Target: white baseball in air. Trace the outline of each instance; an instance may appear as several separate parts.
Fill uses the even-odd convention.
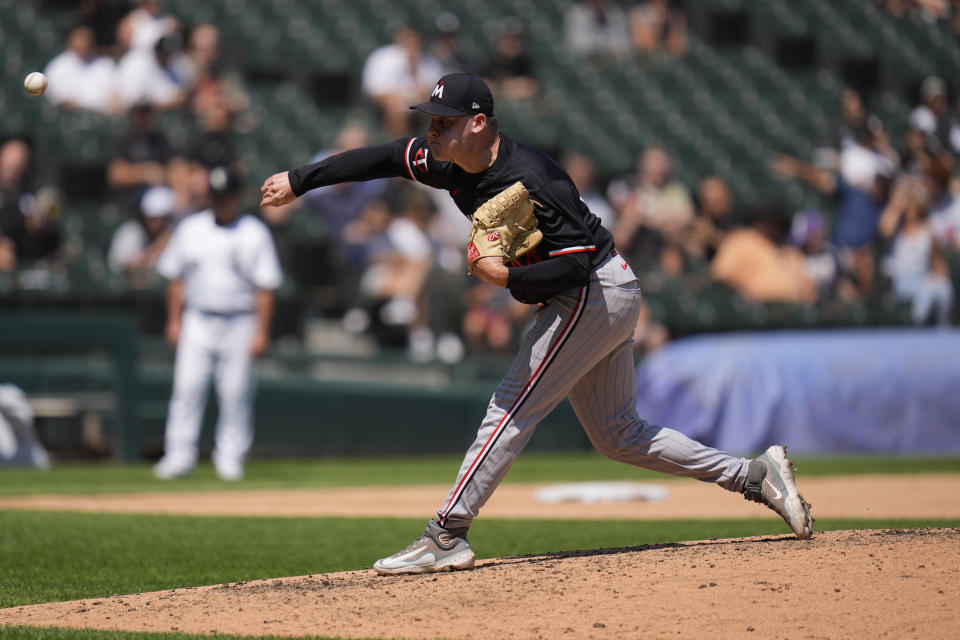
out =
[[[42,72],[32,72],[27,75],[24,81],[24,87],[27,92],[32,95],[38,96],[44,93],[48,83],[47,78]]]

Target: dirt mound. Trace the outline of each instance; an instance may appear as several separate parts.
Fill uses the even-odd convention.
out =
[[[785,536],[692,542],[485,560],[473,571],[417,576],[379,577],[369,570],[220,585],[0,610],[0,624],[69,627],[158,632],[225,633],[292,636],[313,635],[352,638],[410,638],[517,639],[678,637],[683,638],[804,638],[951,637],[960,625],[960,529],[820,532],[807,542]]]

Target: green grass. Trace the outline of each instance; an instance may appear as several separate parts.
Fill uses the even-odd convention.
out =
[[[400,519],[187,517],[0,510],[0,607],[256,579],[321,573],[364,568],[377,558],[394,552],[423,530],[423,519]],[[461,460],[460,455],[421,458],[253,461],[248,468],[248,480],[231,486],[218,481],[209,465],[202,465],[192,477],[164,484],[152,478],[149,464],[121,465],[112,463],[56,465],[51,471],[0,470],[0,495],[10,496],[49,493],[85,494],[171,490],[267,489],[451,483]],[[572,521],[519,521],[479,519],[471,530],[471,542],[481,558],[600,548],[630,547],[674,541],[788,533],[786,525],[776,520]],[[594,480],[665,479],[662,475],[615,463],[590,452],[571,454],[530,453],[520,457],[506,482],[564,482]],[[801,476],[872,473],[959,472],[960,460],[953,458],[861,458],[797,460]],[[182,640],[209,637],[185,634],[151,634],[0,626],[0,640],[128,640],[135,638]],[[861,528],[960,527],[960,520],[817,520],[819,530]]]
[[[190,477],[171,482],[160,483],[154,479],[147,464],[123,465],[111,463],[62,464],[46,472],[17,469],[0,470],[0,496],[58,493],[85,494],[154,491],[195,491],[237,489],[269,489],[393,485],[452,484],[462,460],[461,456],[431,456],[411,458],[374,458],[315,460],[273,460],[253,461],[248,465],[246,481],[237,485],[225,485],[216,478],[210,465],[204,464]],[[570,482],[592,480],[639,480],[664,479],[663,475],[608,460],[593,452],[577,453],[531,453],[520,456],[505,482]],[[838,474],[960,472],[960,458],[943,458],[846,457],[822,459],[797,459],[797,466],[801,476]]]

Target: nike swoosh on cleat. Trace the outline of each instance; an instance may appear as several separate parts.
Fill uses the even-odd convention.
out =
[[[397,561],[409,561],[414,560],[421,554],[427,550],[427,546],[421,546],[401,554],[398,554],[388,559],[390,560]],[[434,554],[430,554],[431,556]]]

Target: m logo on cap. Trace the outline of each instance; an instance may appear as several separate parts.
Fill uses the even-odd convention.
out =
[[[441,100],[443,99],[443,83],[441,82],[436,85],[436,86],[431,95],[431,98],[436,97]]]

